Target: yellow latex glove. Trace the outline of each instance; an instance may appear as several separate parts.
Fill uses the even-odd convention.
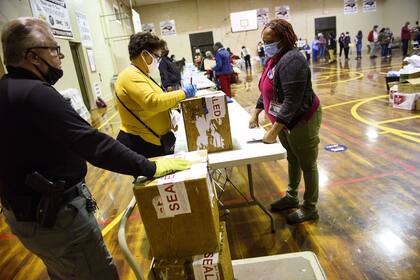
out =
[[[161,177],[174,172],[177,171],[185,170],[190,168],[192,164],[191,162],[183,159],[171,158],[164,158],[160,159],[157,159],[155,162],[156,166],[156,170],[154,176],[156,178]]]

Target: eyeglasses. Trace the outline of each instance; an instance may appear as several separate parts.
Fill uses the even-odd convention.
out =
[[[161,60],[161,56],[158,55],[152,52],[149,52],[151,55],[155,57],[158,61],[159,63]]]
[[[27,49],[27,53],[28,52],[32,49],[38,49],[36,48],[45,49],[50,49],[52,55],[57,56],[60,54],[61,54],[61,50],[60,46],[50,46],[52,47],[46,46],[35,46],[37,47],[32,47]]]

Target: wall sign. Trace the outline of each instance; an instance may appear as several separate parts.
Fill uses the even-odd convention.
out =
[[[90,48],[86,48],[86,51],[90,67],[91,71],[92,72],[96,72],[96,66],[94,58],[93,50]]]
[[[85,15],[81,13],[77,12],[75,13],[76,15],[77,22],[79,29],[80,35],[80,39],[83,46],[88,47],[92,47],[93,45],[92,39],[88,22],[86,15]]]
[[[70,23],[67,7],[65,0],[29,0],[32,11],[33,17],[40,19],[48,23],[52,30],[54,36],[68,38],[73,38],[73,35]]]
[[[176,35],[176,33],[175,20],[168,20],[166,21],[161,21],[160,23],[160,27],[161,35],[163,36]]]

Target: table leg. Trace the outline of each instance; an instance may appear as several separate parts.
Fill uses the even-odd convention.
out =
[[[248,176],[249,187],[250,195],[253,201],[268,215],[271,221],[271,230],[274,234],[275,230],[275,223],[274,219],[272,215],[261,203],[254,195],[253,181],[251,164],[247,164],[247,168]]]

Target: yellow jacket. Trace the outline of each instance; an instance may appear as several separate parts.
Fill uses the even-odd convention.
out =
[[[126,106],[157,134],[161,136],[169,131],[171,127],[170,113],[170,109],[177,105],[177,103],[185,98],[185,93],[181,90],[166,93],[147,76],[134,66],[131,65],[120,73],[116,82],[115,90],[117,95]],[[137,135],[148,142],[157,145],[161,145],[160,140],[155,136],[142,124],[128,112],[116,98],[117,105],[121,120],[121,130],[127,133]]]

